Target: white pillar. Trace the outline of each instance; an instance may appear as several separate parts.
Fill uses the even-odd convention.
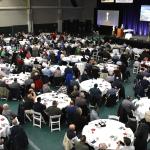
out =
[[[58,27],[57,30],[58,32],[62,32],[62,11],[61,0],[58,0],[58,8],[57,17],[58,15],[57,22]]]

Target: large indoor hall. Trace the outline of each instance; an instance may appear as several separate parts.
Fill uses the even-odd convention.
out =
[[[0,150],[100,150],[150,150],[150,0],[1,0],[0,3],[0,105]]]

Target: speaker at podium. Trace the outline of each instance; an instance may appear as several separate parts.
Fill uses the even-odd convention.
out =
[[[120,38],[124,36],[124,33],[122,28],[117,28],[117,33],[116,37]]]

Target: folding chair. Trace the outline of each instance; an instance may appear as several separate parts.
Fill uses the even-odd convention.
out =
[[[34,111],[33,114],[33,126],[36,126],[41,128],[42,122],[45,124],[46,124],[45,120],[43,118],[41,113],[37,112]]]
[[[25,118],[27,118],[31,123],[33,115],[34,111],[31,109],[29,110],[25,110],[24,113]]]
[[[138,74],[139,70],[139,67],[134,66],[133,69],[133,74]]]
[[[50,116],[49,119],[49,127],[51,127],[51,132],[58,130],[60,131],[61,130],[60,127],[60,121],[61,115],[53,115],[55,116]]]

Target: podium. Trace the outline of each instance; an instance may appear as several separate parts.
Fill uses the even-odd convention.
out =
[[[118,37],[119,38],[124,36],[124,33],[122,28],[117,28],[117,33],[116,37]]]
[[[130,40],[128,39],[132,38],[134,30],[132,29],[124,29],[125,36],[126,37],[124,38]]]

